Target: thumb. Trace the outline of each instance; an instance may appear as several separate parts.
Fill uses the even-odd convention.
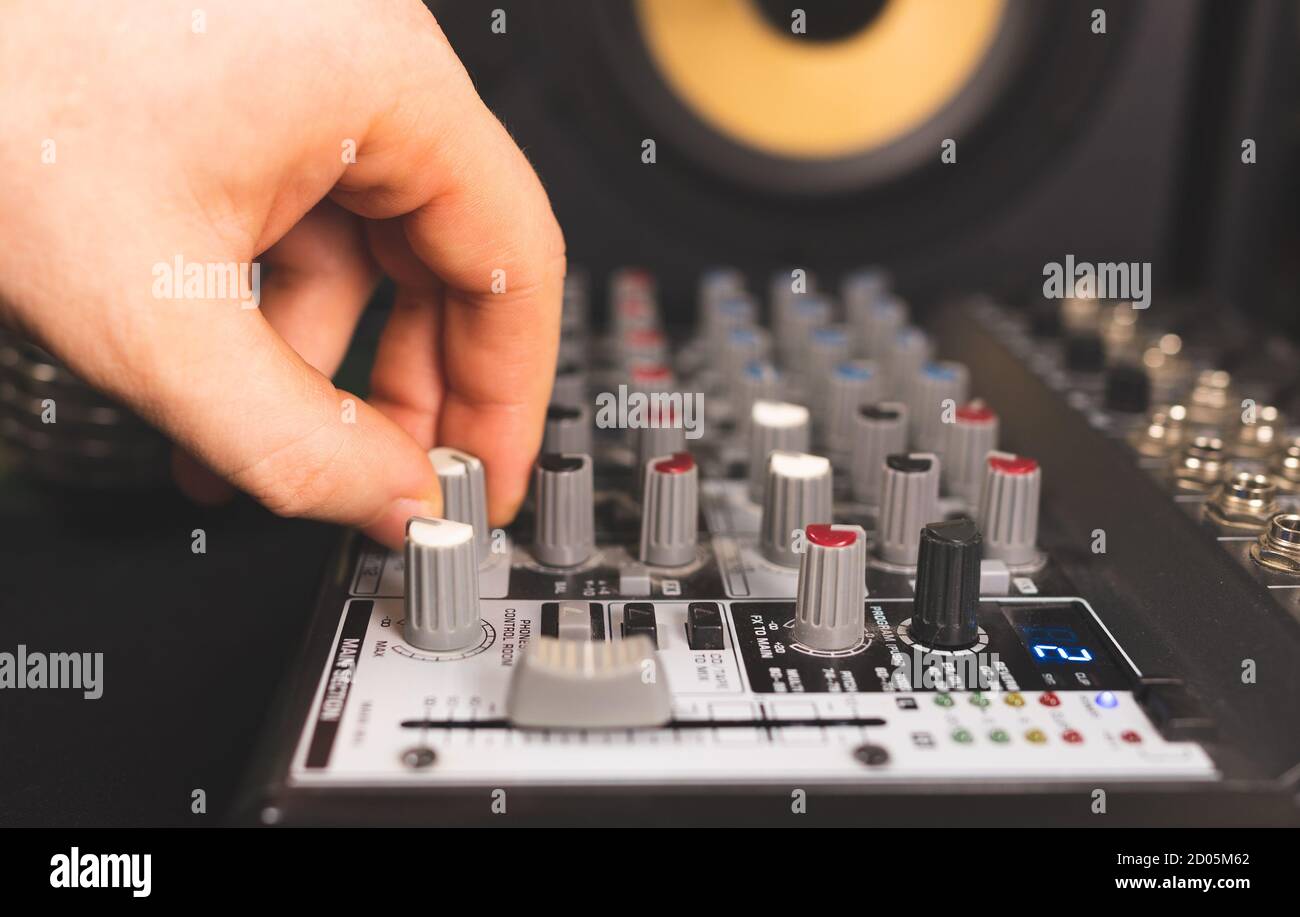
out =
[[[243,384],[216,391],[197,391],[191,386],[158,392],[159,422],[208,465],[279,515],[311,518],[360,527],[376,540],[395,548],[402,546],[406,521],[412,515],[441,516],[442,501],[437,478],[424,450],[397,424],[357,396],[338,388],[303,360],[254,310],[233,318],[234,333],[245,340],[232,341],[223,351],[250,355],[248,366],[256,371]]]
[[[311,518],[359,527],[376,540],[395,548],[402,544],[406,520],[413,515],[440,516],[443,506],[437,478],[423,448],[390,419],[355,395],[339,389],[298,355],[249,301],[230,298],[200,300],[161,298],[114,315],[113,347],[70,348],[65,359],[92,383],[107,389],[150,420],[202,463],[280,515]],[[63,336],[51,335],[57,347]]]

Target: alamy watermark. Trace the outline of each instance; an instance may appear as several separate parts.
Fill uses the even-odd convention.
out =
[[[151,854],[104,854],[82,853],[74,845],[67,854],[57,854],[51,858],[50,886],[54,888],[130,888],[134,897],[148,897],[151,893]]]
[[[601,392],[596,397],[595,425],[600,429],[641,429],[682,428],[686,439],[695,440],[703,436],[704,394],[700,393],[630,391],[627,385],[620,385],[617,392]]]
[[[1070,297],[1124,300],[1131,301],[1133,309],[1147,309],[1151,302],[1151,274],[1152,266],[1150,262],[1104,262],[1098,263],[1079,261],[1070,253],[1063,262],[1050,262],[1044,265],[1043,295],[1049,299],[1061,299]]]
[[[158,261],[152,267],[153,282],[152,293],[156,299],[183,300],[237,300],[245,310],[259,308],[261,291],[261,265],[256,262],[188,262],[178,253],[171,262]]]
[[[97,700],[103,695],[103,653],[57,653],[29,652],[25,645],[19,644],[14,653],[0,651],[0,689],[65,689],[82,690],[84,699]]]

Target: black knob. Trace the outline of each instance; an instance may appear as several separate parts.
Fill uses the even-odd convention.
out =
[[[1100,372],[1105,366],[1105,350],[1104,343],[1100,335],[1094,332],[1083,332],[1070,335],[1067,339],[1065,347],[1065,357],[1067,369],[1078,372]]]
[[[1148,374],[1142,366],[1127,362],[1115,364],[1108,370],[1105,385],[1105,403],[1107,408],[1124,413],[1143,413],[1147,411],[1151,398],[1151,384]]]
[[[979,599],[981,535],[974,521],[965,518],[927,524],[921,531],[914,609],[908,633],[920,644],[935,649],[958,649],[971,646],[978,638],[977,608]]]

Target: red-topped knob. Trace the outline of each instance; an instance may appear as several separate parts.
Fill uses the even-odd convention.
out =
[[[690,452],[678,452],[667,459],[663,459],[654,465],[654,471],[666,474],[687,474],[695,469],[695,462]]]
[[[1039,467],[1037,461],[1031,458],[1006,454],[996,454],[990,456],[988,460],[989,467],[1001,473],[1018,475],[1031,474],[1037,471]]]
[[[830,524],[819,523],[806,526],[805,532],[808,542],[824,547],[837,548],[851,546],[857,542],[857,533],[854,529],[846,527],[837,527]]]

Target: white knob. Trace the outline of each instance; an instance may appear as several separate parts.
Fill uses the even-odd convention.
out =
[[[831,464],[826,458],[804,453],[777,451],[769,457],[767,482],[764,494],[760,536],[761,551],[768,561],[785,566],[796,567],[800,565],[800,554],[795,540],[798,532],[810,523],[823,522],[831,518],[833,491]]]
[[[476,643],[482,636],[479,611],[479,582],[473,529],[466,524],[448,520],[413,517],[407,522],[404,564],[405,599],[405,638],[411,645],[425,650],[446,651],[462,649]]]

